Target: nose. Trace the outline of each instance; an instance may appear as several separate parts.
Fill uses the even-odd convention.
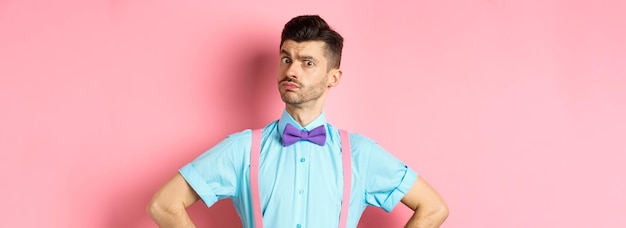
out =
[[[297,63],[296,65],[295,62],[288,65],[285,71],[285,75],[284,76],[288,78],[293,78],[297,79],[299,74],[298,68],[297,67]]]

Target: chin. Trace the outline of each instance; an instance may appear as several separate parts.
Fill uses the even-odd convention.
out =
[[[303,103],[300,100],[294,97],[292,97],[281,95],[281,99],[282,99],[284,103],[291,105],[297,105]]]

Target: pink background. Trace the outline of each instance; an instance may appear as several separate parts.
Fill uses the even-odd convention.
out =
[[[320,14],[346,38],[343,63],[344,77],[341,85],[331,91],[326,107],[328,119],[337,126],[361,133],[373,138],[424,176],[445,197],[452,213],[444,227],[625,227],[626,173],[626,3],[622,1],[577,1],[559,0],[537,1],[364,1],[241,1],[84,1],[75,0],[39,1],[1,0],[0,5],[0,121],[1,217],[3,227],[154,227],[144,209],[152,194],[183,165],[231,133],[247,128],[261,127],[278,117],[283,108],[274,84],[280,30],[285,22],[298,14]],[[209,210],[199,202],[189,210],[200,227],[241,227],[230,201],[222,201]],[[366,211],[360,227],[401,227],[411,211],[399,206],[390,215],[373,208]]]

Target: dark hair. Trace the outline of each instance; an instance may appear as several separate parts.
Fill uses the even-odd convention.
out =
[[[332,29],[330,27],[322,18],[317,15],[303,15],[291,19],[290,21],[286,23],[283,29],[281,37],[281,46],[287,40],[292,40],[296,42],[313,41],[323,41],[325,44],[326,52],[326,56],[329,61],[329,69],[335,68],[339,68],[341,60],[341,56],[343,45],[343,37],[338,33]]]

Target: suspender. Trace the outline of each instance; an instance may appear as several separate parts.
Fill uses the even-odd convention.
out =
[[[342,164],[343,169],[344,185],[342,201],[342,206],[340,216],[340,221],[339,228],[347,228],[347,223],[348,213],[350,198],[351,182],[351,151],[350,140],[348,132],[344,130],[340,130],[340,135],[342,147]]]
[[[255,228],[263,228],[261,204],[260,203],[260,195],[258,177],[259,166],[260,162],[259,161],[262,129],[255,129],[252,133],[252,139],[250,159],[250,181],[252,200],[253,211],[254,213]]]
[[[260,200],[259,182],[258,179],[259,163],[261,139],[261,129],[255,129],[252,133],[252,140],[250,160],[250,182],[255,225],[256,228],[263,228],[262,215],[262,210]],[[342,147],[342,161],[344,184],[341,208],[339,228],[343,228],[347,227],[347,221],[350,198],[351,178],[351,148],[350,144],[349,133],[344,130],[340,130],[340,135]]]

